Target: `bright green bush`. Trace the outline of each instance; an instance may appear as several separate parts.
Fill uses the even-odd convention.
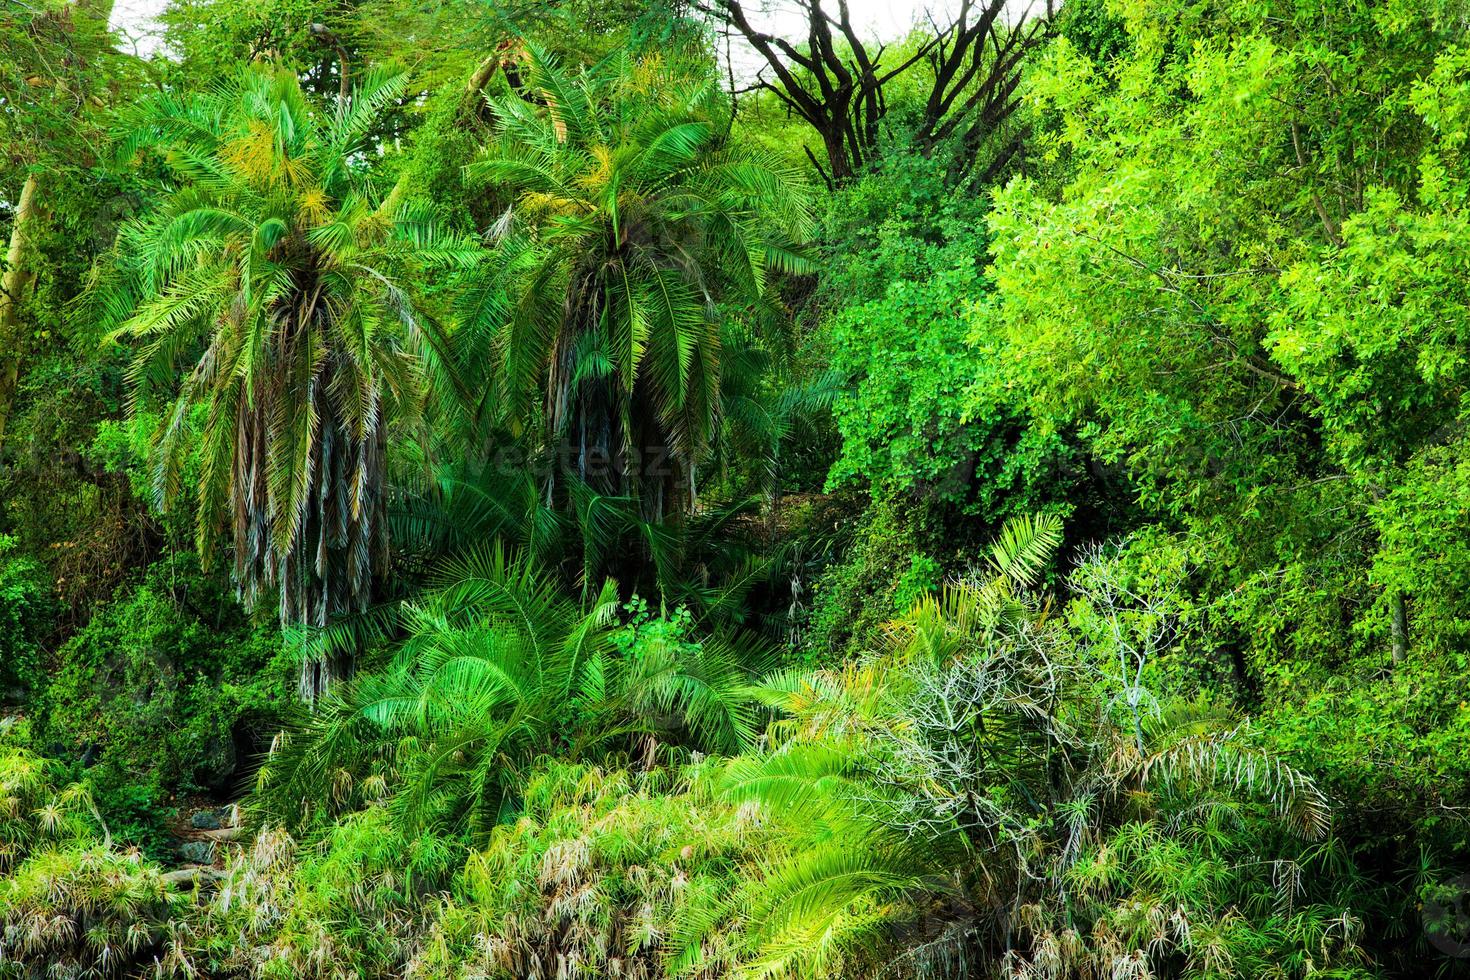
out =
[[[1063,438],[1028,426],[1023,402],[1009,391],[1008,366],[996,338],[976,338],[974,312],[994,302],[984,265],[987,252],[986,203],[981,195],[955,191],[947,185],[944,158],[914,154],[886,157],[880,172],[844,191],[832,207],[831,266],[824,280],[823,322],[817,340],[827,352],[832,369],[847,383],[832,408],[842,440],[840,456],[828,475],[828,486],[860,486],[879,496],[907,493],[929,496],[992,521],[1065,499],[1080,470]]]
[[[14,744],[25,737],[25,731],[0,731],[0,873],[8,874],[34,851],[89,845],[101,833],[89,793],[83,785],[65,783],[59,765]]]
[[[188,902],[170,895],[158,868],[146,863],[139,851],[114,849],[108,827],[85,784],[65,782],[63,767],[13,744],[27,735],[24,731],[0,732],[0,978],[24,980],[57,977],[135,977],[159,964],[162,976],[183,960],[174,942],[176,913]]]
[[[1458,813],[1470,800],[1470,705],[1462,678],[1467,655],[1455,653],[1413,664],[1388,676],[1361,669],[1337,678],[1322,679],[1305,669],[1280,671],[1273,686],[1275,696],[1261,720],[1265,731],[1281,753],[1310,768],[1341,803],[1347,837],[1371,842],[1376,851],[1397,853],[1405,865],[1417,859],[1425,847],[1445,861],[1470,862],[1470,849]]]

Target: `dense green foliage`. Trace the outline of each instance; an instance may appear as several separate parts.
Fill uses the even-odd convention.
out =
[[[845,40],[846,5],[810,3],[814,34],[769,44],[786,77],[741,78],[739,3],[172,0],[159,47],[130,51],[101,0],[39,0],[0,15],[0,978],[248,980],[537,977],[1083,980],[1454,977],[1470,971],[1470,466],[1470,26],[1459,0],[1073,0],[1023,20],[998,0],[964,6],[989,24],[971,35],[936,17],[881,50]],[[831,168],[833,142],[862,147],[846,170]]]

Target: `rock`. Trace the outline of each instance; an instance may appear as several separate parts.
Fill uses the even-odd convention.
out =
[[[194,812],[190,817],[190,826],[198,830],[218,830],[223,824],[218,810],[202,810]]]
[[[203,865],[213,864],[215,857],[215,844],[211,841],[206,840],[202,841],[188,841],[181,843],[177,850],[178,854],[182,862]]]

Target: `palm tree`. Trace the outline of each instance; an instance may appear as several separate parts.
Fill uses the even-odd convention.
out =
[[[714,78],[676,70],[657,58],[634,60],[624,52],[576,73],[563,70],[546,54],[532,46],[522,92],[490,99],[498,133],[482,159],[467,167],[468,175],[493,187],[512,202],[493,232],[499,236],[499,271],[465,294],[465,351],[496,368],[502,401],[515,425],[539,424],[548,446],[568,448],[578,477],[605,492],[637,496],[652,518],[679,509],[694,496],[696,461],[713,437],[721,412],[721,318],[739,310],[758,321],[769,303],[768,272],[810,270],[811,264],[796,250],[812,229],[807,199],[795,173],[730,140],[724,99]]]
[[[161,95],[139,111],[123,144],[124,157],[156,145],[169,177],[160,203],[120,233],[115,264],[95,291],[110,336],[140,343],[129,377],[135,402],[156,389],[175,396],[157,438],[155,478],[159,507],[178,495],[185,444],[197,433],[200,448],[197,526],[201,553],[208,555],[218,531],[229,528],[236,585],[248,606],[274,589],[282,622],[324,625],[340,612],[365,609],[387,548],[383,484],[388,424],[416,421],[434,363],[432,334],[416,314],[408,285],[422,265],[473,263],[476,250],[441,233],[425,208],[407,202],[401,186],[380,197],[364,174],[374,119],[404,91],[402,77],[373,77],[327,112],[311,105],[288,72],[252,69],[228,87],[195,97]],[[307,660],[301,678],[301,695],[314,703],[351,663]]]
[[[610,580],[584,605],[574,600],[528,556],[497,545],[448,562],[424,593],[399,607],[395,618],[406,635],[387,670],[361,674],[294,729],[284,733],[260,773],[258,803],[266,814],[301,828],[318,819],[386,799],[410,831],[429,825],[482,837],[515,806],[521,781],[537,759],[556,752],[578,756],[650,749],[657,740],[688,741],[705,750],[732,752],[754,741],[757,718],[746,689],[764,654],[746,641],[715,636],[697,643],[656,632],[630,649],[616,640],[618,592]]]

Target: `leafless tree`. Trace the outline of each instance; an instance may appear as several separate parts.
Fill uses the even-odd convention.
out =
[[[746,0],[695,0],[694,6],[742,37],[766,62],[751,88],[769,90],[780,102],[815,129],[823,144],[825,164],[807,147],[808,156],[829,187],[846,182],[870,163],[879,151],[880,127],[888,112],[887,88],[897,77],[926,66],[930,85],[914,138],[925,153],[953,139],[958,141],[960,166],[969,169],[989,136],[998,132],[1017,107],[1016,92],[1025,55],[1044,40],[1053,16],[1054,0],[962,0],[955,17],[942,25],[930,13],[928,38],[892,64],[885,62],[888,46],[865,41],[854,26],[847,0],[794,0],[806,19],[806,37],[793,40],[766,33],[751,23]],[[987,169],[999,170],[1014,156],[1020,140],[1014,138],[998,148]]]

